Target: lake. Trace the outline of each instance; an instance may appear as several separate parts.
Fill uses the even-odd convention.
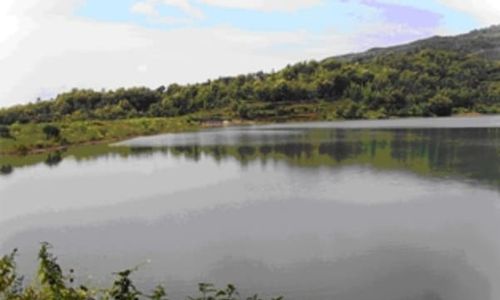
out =
[[[32,272],[40,241],[50,241],[64,268],[75,268],[78,281],[98,284],[109,282],[112,272],[141,264],[134,277],[141,286],[149,287],[164,282],[170,295],[177,300],[194,291],[198,282],[235,283],[244,295],[257,292],[265,296],[283,295],[287,299],[383,300],[500,300],[500,115],[490,117],[301,123],[209,129],[197,132],[141,137],[109,146],[88,147],[84,151],[68,150],[61,161],[25,164],[0,177],[0,251],[5,254],[17,246],[20,250],[20,269],[26,272]]]

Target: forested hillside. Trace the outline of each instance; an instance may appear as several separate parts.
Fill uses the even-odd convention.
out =
[[[257,73],[221,78],[196,84],[184,85],[173,84],[153,89],[143,87],[123,88],[112,91],[99,91],[75,89],[70,92],[58,95],[55,99],[7,108],[0,110],[0,123],[5,125],[30,122],[51,122],[63,120],[108,120],[141,117],[168,117],[192,114],[204,114],[206,118],[279,119],[307,118],[312,119],[356,118],[383,118],[393,116],[445,116],[455,113],[473,112],[486,113],[500,113],[500,61],[496,60],[500,38],[498,26],[488,29],[453,38],[435,38],[395,48],[372,50],[357,56],[331,58],[320,61],[301,62],[272,73]]]

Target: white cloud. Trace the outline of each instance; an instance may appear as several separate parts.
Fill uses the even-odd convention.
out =
[[[500,23],[500,0],[438,0],[442,3],[454,9],[461,11],[474,17],[480,23],[485,26],[491,25],[495,25]]]
[[[177,17],[161,15],[158,9],[158,5],[162,5],[160,0],[143,0],[145,1],[140,1],[133,4],[130,9],[131,13],[140,14],[146,16],[150,21],[154,23],[171,24],[188,24],[192,22],[194,18],[189,14],[183,17]]]
[[[69,1],[51,0],[42,1],[36,0],[25,0],[21,1],[15,0],[0,0],[0,43],[9,39],[15,38],[16,34],[19,37],[23,35],[28,31],[33,29],[36,25],[22,16],[29,15],[31,19],[36,19],[42,16],[54,16],[71,13],[83,0],[67,0]],[[5,53],[6,48],[0,49],[0,59],[3,52]],[[9,45],[3,45],[5,46],[10,48]]]
[[[140,1],[133,4],[130,10],[134,13],[141,14],[151,17],[155,17],[158,16],[159,12],[157,11],[156,6],[154,1]]]
[[[325,0],[197,0],[203,3],[210,5],[228,8],[245,9],[263,11],[276,11],[291,12],[306,8],[312,7],[320,4]]]
[[[78,6],[84,2],[84,0],[69,0],[65,1],[57,0],[47,0],[43,1],[37,0],[25,0],[21,1],[17,0],[2,0],[0,3],[0,13],[6,15],[13,14],[18,15],[23,14],[27,14],[33,17],[48,15],[65,15],[70,13],[74,11]]]
[[[130,9],[131,12],[144,15],[150,18],[151,21],[158,23],[176,24],[183,23],[190,23],[190,21],[198,19],[202,19],[204,16],[202,11],[194,6],[187,0],[142,0],[134,3]],[[158,10],[158,6],[163,5],[176,8],[182,11],[185,15],[185,17],[162,16]]]
[[[204,17],[203,12],[191,2],[198,3],[225,8],[230,8],[251,10],[264,11],[269,12],[269,11],[292,12],[302,9],[317,6],[326,0],[142,0],[137,2],[131,7],[131,11],[133,12],[155,17],[159,15],[157,8],[161,4],[177,8],[184,12],[188,17],[199,19]]]
[[[175,7],[181,10],[188,15],[194,18],[195,18],[199,19],[203,17],[203,15],[202,11],[192,5],[191,4],[188,0],[161,0],[162,3],[166,5]]]

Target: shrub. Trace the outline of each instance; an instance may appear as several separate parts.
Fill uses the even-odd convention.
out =
[[[429,105],[428,107],[430,112],[435,115],[440,116],[447,116],[451,115],[452,111],[453,103],[451,99],[447,96],[443,94],[439,93],[432,97],[429,101]]]
[[[3,138],[12,138],[12,137],[9,127],[7,126],[0,125],[0,137]]]
[[[48,139],[58,138],[60,135],[60,130],[58,127],[51,125],[46,125],[43,127],[43,131],[46,136],[47,140]]]

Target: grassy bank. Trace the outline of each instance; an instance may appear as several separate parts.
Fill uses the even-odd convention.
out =
[[[174,118],[142,118],[107,121],[72,121],[49,123],[40,123],[14,124],[10,126],[8,136],[0,138],[0,155],[18,155],[35,154],[51,150],[54,151],[70,146],[101,143],[107,143],[132,137],[142,135],[147,135],[168,132],[175,132],[195,130],[200,127],[199,123],[191,121],[188,117],[178,117]],[[52,135],[45,134],[44,130],[47,126],[56,127],[60,132]]]
[[[255,105],[250,107],[256,114],[250,121],[226,110],[215,110],[196,113],[180,117],[156,118],[150,117],[110,120],[68,120],[54,122],[28,123],[15,123],[9,126],[3,126],[5,132],[0,138],[0,155],[20,155],[35,154],[59,150],[71,146],[113,142],[137,136],[162,133],[181,132],[196,130],[207,126],[211,126],[210,121],[222,122],[222,120],[229,120],[229,124],[244,124],[298,121],[331,120],[336,119],[334,106],[325,104],[321,105],[313,104],[295,104],[291,105],[284,104],[269,106]],[[54,135],[43,131],[47,126],[54,127],[60,132]]]
[[[198,130],[205,127],[227,125],[258,124],[282,122],[315,121],[328,121],[345,119],[338,116],[338,105],[326,104],[315,104],[289,105],[283,104],[279,107],[268,108],[264,107],[252,108],[259,112],[259,116],[250,120],[241,118],[226,111],[209,111],[181,117],[159,118],[148,117],[102,121],[98,120],[69,120],[47,123],[28,123],[24,124],[16,123],[9,126],[3,126],[0,136],[0,160],[2,164],[14,161],[11,165],[16,165],[15,161],[24,160],[28,158],[35,159],[39,155],[45,157],[47,152],[66,150],[71,147],[78,146],[81,151],[87,145],[106,144],[138,136],[165,133],[172,133]],[[374,112],[369,112],[361,119],[379,119],[384,117]],[[476,116],[481,114],[456,113],[457,116]],[[46,132],[47,127],[57,131],[56,133]]]

